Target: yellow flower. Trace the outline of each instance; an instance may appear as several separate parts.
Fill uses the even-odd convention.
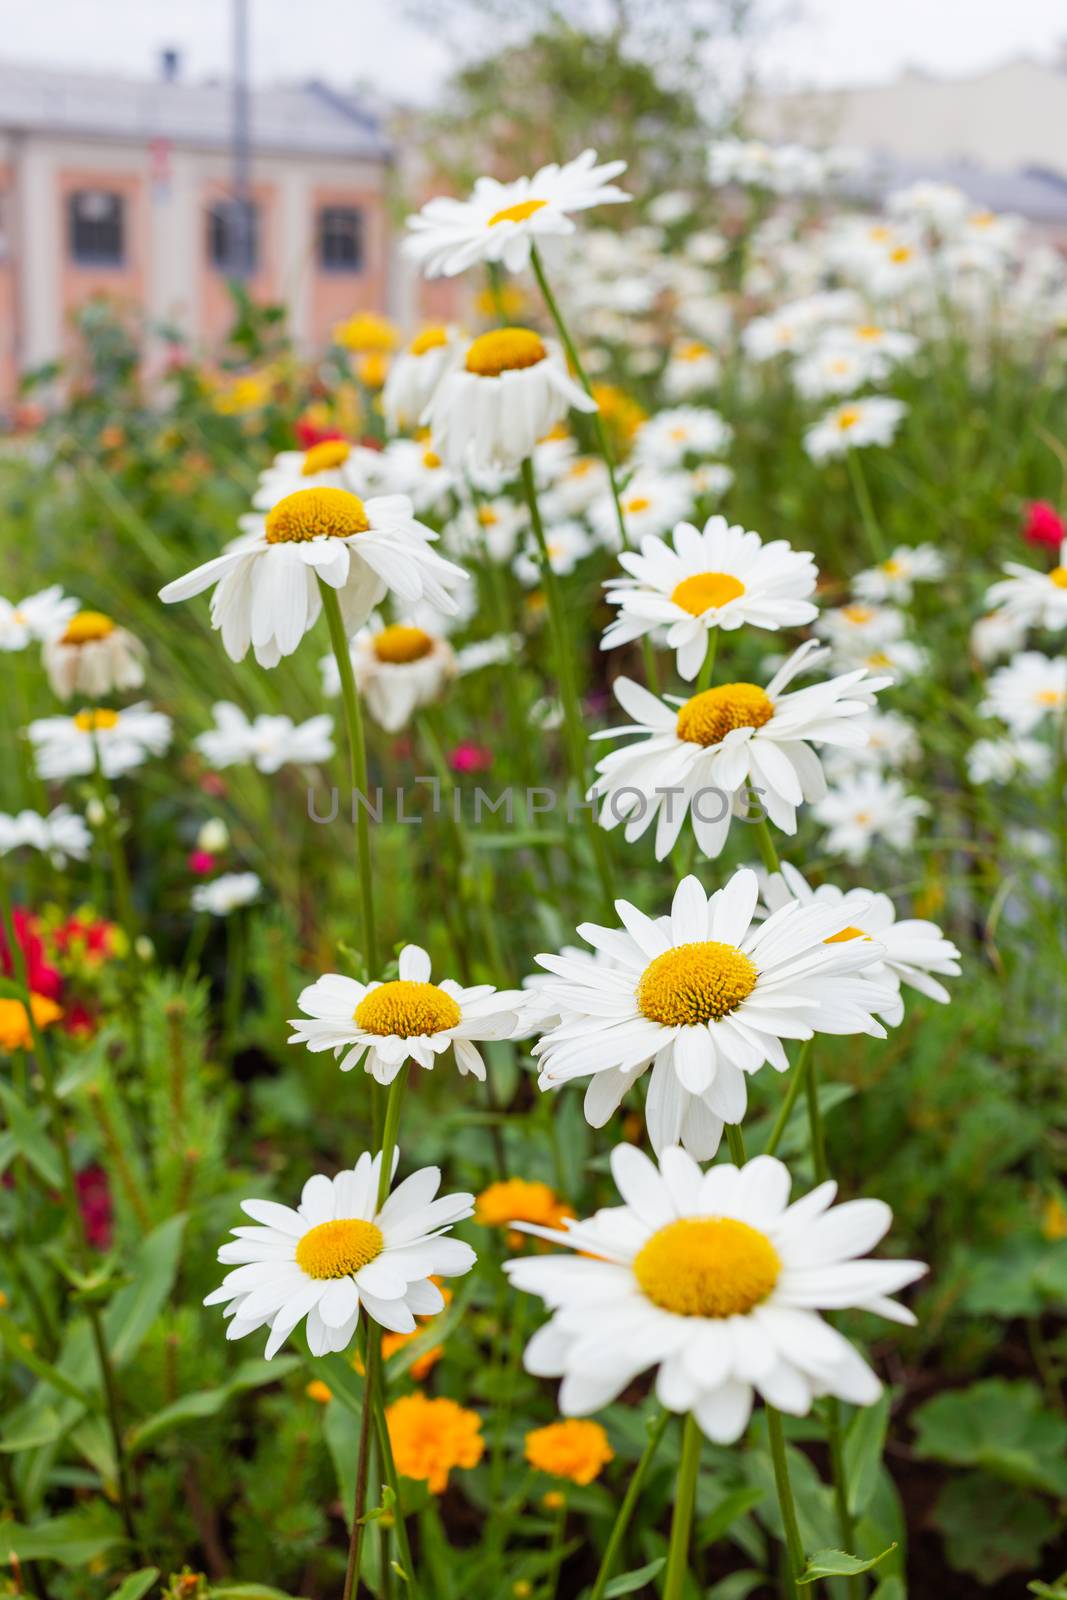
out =
[[[639,426],[646,420],[647,414],[642,407],[621,389],[611,384],[593,384],[592,391],[605,426],[614,440],[624,446],[631,442]]]
[[[357,374],[361,383],[367,388],[377,390],[384,385],[388,370],[388,361],[386,356],[380,353],[373,352],[361,355],[357,363]]]
[[[1053,1242],[1067,1238],[1067,1207],[1060,1195],[1057,1193],[1049,1195],[1044,1206],[1042,1216],[1042,1233],[1046,1239]]]
[[[397,1470],[402,1476],[427,1482],[431,1493],[440,1494],[447,1488],[449,1471],[457,1467],[476,1467],[484,1452],[485,1442],[481,1435],[481,1419],[477,1413],[463,1408],[449,1398],[430,1399],[418,1391],[394,1401],[386,1410],[388,1431]]]
[[[332,1392],[326,1383],[319,1379],[313,1379],[307,1385],[305,1391],[306,1395],[315,1402],[325,1405],[331,1401],[333,1397]]]
[[[475,304],[478,314],[485,318],[495,320],[499,318],[505,321],[514,321],[519,319],[527,303],[524,293],[517,285],[510,283],[502,283],[495,292],[491,289],[484,289],[477,295]]]
[[[515,1179],[493,1183],[476,1198],[475,1220],[487,1227],[505,1227],[516,1221],[530,1222],[557,1229],[566,1218],[574,1216],[574,1211],[559,1200],[550,1186],[544,1182]],[[522,1236],[511,1230],[508,1237],[510,1246],[517,1248],[523,1241]]]
[[[388,319],[371,312],[359,312],[333,328],[333,337],[336,343],[355,353],[384,355],[396,348],[400,337],[397,328]]]
[[[582,1485],[587,1485],[599,1476],[605,1465],[612,1460],[614,1455],[602,1425],[592,1420],[565,1419],[532,1431],[525,1436],[525,1458],[535,1470]]]
[[[32,1036],[25,1006],[21,1000],[0,997],[0,1050],[8,1053],[18,1050],[29,1050],[32,1046]],[[42,1030],[62,1017],[62,1009],[50,999],[37,993],[31,993],[31,1006],[33,1021]]]

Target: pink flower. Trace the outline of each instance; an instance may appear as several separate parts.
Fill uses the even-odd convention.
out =
[[[1032,544],[1058,550],[1067,533],[1067,526],[1050,503],[1043,501],[1029,502],[1026,509],[1026,519],[1022,530],[1024,538]]]
[[[209,875],[215,868],[215,858],[211,853],[201,850],[193,850],[187,858],[187,864],[191,872],[199,876]]]
[[[486,747],[470,742],[464,742],[454,748],[449,755],[449,765],[456,773],[475,773],[489,770],[493,761],[492,751]]]
[[[87,1241],[93,1249],[108,1250],[112,1239],[113,1209],[107,1174],[101,1166],[93,1164],[78,1171],[75,1181],[79,1204],[83,1219]]]

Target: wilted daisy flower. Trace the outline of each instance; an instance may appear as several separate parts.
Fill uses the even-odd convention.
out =
[[[62,585],[53,585],[18,602],[12,602],[0,596],[0,651],[19,652],[32,642],[45,642],[63,632],[67,625],[80,608],[79,600],[63,595]]]
[[[94,698],[140,687],[144,681],[145,646],[135,636],[103,614],[95,611],[79,611],[68,621],[64,630],[44,641],[43,662],[51,688],[60,699],[69,699],[74,693]]]
[[[610,182],[627,167],[623,160],[596,165],[596,152],[589,149],[564,166],[553,163],[538,170],[534,175],[503,184],[490,177],[479,177],[467,201],[438,196],[427,203],[419,213],[407,219],[408,235],[403,244],[403,252],[418,263],[427,277],[456,275],[477,262],[499,263],[513,273],[528,266],[532,246],[546,238],[572,234],[576,228],[569,215],[601,204],[627,202],[631,197]]]
[[[720,363],[713,351],[700,340],[678,340],[671,348],[662,378],[664,392],[669,399],[684,401],[711,388],[717,383],[720,373]]]
[[[661,537],[692,511],[695,493],[685,472],[656,472],[649,468],[638,468],[619,495],[628,544],[635,545],[650,537]],[[589,519],[599,540],[609,548],[619,548],[618,522],[614,499],[606,493],[589,506]]]
[[[86,860],[91,848],[92,838],[84,819],[65,805],[60,805],[46,815],[27,809],[13,816],[0,812],[0,856],[22,847],[29,847],[49,856],[56,865],[63,865],[67,858]]]
[[[442,325],[436,325],[423,328],[393,361],[382,394],[382,409],[389,427],[394,431],[413,427],[419,423],[441,380],[457,356],[460,337],[458,330]]]
[[[453,468],[496,469],[511,474],[572,407],[584,412],[596,411],[597,405],[569,375],[559,347],[530,328],[509,327],[492,330],[474,339],[437,388],[426,413],[435,451]]]
[[[702,531],[683,521],[673,531],[673,549],[664,539],[643,538],[640,553],[625,550],[618,559],[630,576],[607,582],[607,600],[619,608],[619,614],[604,632],[601,648],[610,649],[665,628],[667,646],[676,651],[678,672],[687,682],[696,677],[705,658],[712,628],[731,630],[746,624],[771,629],[803,625],[814,620],[818,610],[808,597],[814,593],[818,575],[810,552],[795,552],[784,539],[763,543],[759,535],[716,515],[707,521]]]
[[[223,874],[210,882],[194,886],[189,900],[194,911],[220,917],[225,916],[254,902],[259,896],[262,886],[260,878],[253,872]]]
[[[812,460],[818,462],[844,454],[850,449],[875,445],[886,446],[890,444],[907,409],[903,403],[891,398],[879,396],[853,399],[833,409],[804,435],[804,446]]]
[[[1008,783],[1021,776],[1033,782],[1046,782],[1052,770],[1052,750],[1046,745],[1027,737],[1005,737],[997,739],[990,738],[977,740],[965,753],[969,780],[976,785]]]
[[[1053,658],[1036,651],[1024,651],[1014,657],[1010,663],[996,670],[989,679],[987,696],[978,709],[984,714],[995,716],[1008,724],[1016,734],[1027,734],[1045,718],[1061,716],[1067,706],[1067,658],[1060,656]]]
[[[1060,547],[1057,565],[1050,572],[1042,572],[1015,562],[1005,563],[1003,569],[1009,577],[992,585],[986,593],[986,603],[1028,626],[1056,629],[1067,626],[1067,539]]]
[[[573,520],[555,522],[544,531],[546,549],[552,570],[559,575],[566,575],[573,571],[578,562],[591,552],[594,546],[589,534],[582,524]],[[543,575],[539,550],[533,542],[528,542],[513,562],[513,571],[524,587],[531,588],[541,583]]]
[[[395,1466],[401,1476],[426,1483],[431,1494],[443,1494],[448,1485],[449,1473],[456,1468],[474,1468],[484,1455],[485,1443],[481,1433],[481,1417],[447,1397],[430,1398],[418,1391],[399,1398],[386,1407],[385,1414]]]
[[[409,944],[400,953],[398,979],[366,984],[339,974],[327,974],[302,991],[297,1001],[305,1017],[290,1020],[295,1031],[288,1042],[306,1044],[313,1053],[331,1049],[345,1072],[361,1064],[379,1083],[390,1083],[406,1060],[432,1070],[437,1057],[452,1047],[459,1072],[485,1080],[485,1066],[474,1042],[510,1037],[523,999],[521,991],[496,991],[490,984],[465,988],[451,979],[432,983],[430,957],[422,948]]]
[[[762,898],[770,912],[791,900],[837,907],[849,914],[849,925],[836,936],[839,941],[874,940],[881,949],[868,972],[878,982],[910,986],[934,1001],[949,1003],[951,994],[933,975],[960,976],[960,951],[931,920],[909,918],[898,920],[896,908],[890,896],[861,889],[844,890],[831,883],[812,888],[797,869],[784,862],[779,873],[771,876],[763,886]],[[880,1013],[891,1025],[899,1022],[903,1010],[899,1005],[888,1013]]]
[[[930,543],[912,547],[899,545],[889,557],[876,566],[860,572],[853,582],[853,588],[860,600],[877,604],[886,601],[906,602],[911,598],[915,584],[919,582],[933,582],[942,578],[946,570],[943,555]]]
[[[610,1404],[642,1371],[655,1367],[657,1399],[670,1410],[691,1413],[707,1437],[725,1445],[738,1439],[748,1423],[755,1392],[789,1415],[806,1415],[820,1395],[831,1394],[854,1405],[872,1405],[882,1392],[879,1381],[855,1348],[817,1313],[855,1307],[910,1325],[915,1317],[889,1297],[926,1272],[918,1261],[858,1259],[882,1239],[893,1220],[888,1206],[877,1200],[855,1200],[831,1209],[837,1186],[828,1181],[789,1206],[789,1170],[774,1157],[758,1156],[740,1168],[723,1162],[703,1172],[682,1149],[663,1149],[658,1167],[636,1148],[622,1144],[612,1152],[612,1173],[624,1203],[560,1231],[527,1229],[581,1253],[573,1257],[525,1256],[504,1265],[512,1285],[540,1297],[553,1314],[527,1345],[524,1365],[536,1377],[563,1377],[558,1403],[565,1414],[587,1414]]]
[[[39,776],[47,781],[89,775],[99,767],[106,778],[116,778],[140,766],[149,755],[161,755],[169,747],[172,731],[171,719],[143,702],[118,711],[106,708],[83,709],[71,717],[61,716],[39,719],[30,724],[26,731],[33,748],[35,766]]]
[[[193,739],[193,745],[213,767],[222,768],[251,761],[261,773],[273,774],[286,764],[313,764],[328,760],[333,754],[333,719],[327,714],[320,714],[297,726],[289,716],[262,714],[250,721],[237,705],[227,702],[218,702],[212,707],[216,726]]]
[[[299,489],[279,501],[263,516],[242,517],[243,534],[225,552],[159,591],[166,604],[183,600],[214,586],[211,608],[212,627],[221,630],[224,648],[232,660],[242,660],[251,645],[259,665],[272,667],[295,650],[322,610],[318,579],[336,590],[347,629],[354,630],[389,590],[409,604],[426,599],[445,612],[456,609],[451,590],[466,580],[466,573],[431,550],[435,534],[413,518],[411,502],[401,495],[364,500],[342,488]]]
[[[615,1456],[602,1425],[592,1421],[568,1418],[528,1432],[524,1444],[525,1459],[534,1470],[584,1486],[594,1481]]]
[[[913,842],[918,820],[931,811],[928,802],[907,792],[899,779],[868,768],[841,778],[824,798],[814,804],[813,813],[818,822],[827,829],[826,848],[832,853],[840,853],[853,864],[864,860],[875,841],[883,842],[899,850],[907,850]]]
[[[410,622],[398,623],[360,630],[351,641],[350,650],[357,687],[375,721],[388,732],[396,732],[409,722],[415,710],[436,701],[460,669],[455,653],[446,639]],[[338,671],[332,655],[322,662],[324,672],[332,662],[331,682]]]
[[[443,1236],[453,1225],[471,1214],[473,1198],[468,1192],[435,1199],[442,1175],[437,1167],[422,1168],[403,1181],[379,1208],[377,1201],[381,1155],[362,1154],[354,1167],[331,1178],[317,1173],[306,1182],[296,1210],[273,1201],[250,1199],[241,1208],[258,1226],[234,1228],[234,1240],[221,1246],[217,1259],[234,1267],[203,1304],[225,1304],[229,1339],[238,1339],[264,1326],[270,1329],[264,1355],[270,1360],[305,1316],[308,1345],[315,1356],[344,1350],[353,1340],[361,1309],[386,1329],[406,1334],[415,1330],[415,1316],[439,1312],[445,1303],[431,1276],[457,1276],[469,1271],[477,1257],[467,1244]]]
[[[732,437],[732,430],[717,412],[709,408],[686,406],[663,411],[641,424],[635,437],[633,455],[638,463],[662,470],[680,466],[688,455],[705,456],[720,454],[727,448]]]
[[[746,1076],[768,1062],[780,1072],[789,1066],[782,1040],[811,1038],[814,1032],[885,1034],[875,1016],[893,995],[861,974],[871,952],[834,938],[848,923],[837,909],[792,904],[759,926],[753,923],[759,887],[755,873],[743,868],[710,897],[692,875],[678,885],[669,917],[653,921],[624,900],[615,902],[624,930],[584,924],[577,931],[589,944],[610,954],[615,966],[604,968],[545,953],[536,959],[557,981],[542,984],[543,995],[562,1019],[537,1042],[541,1089],[554,1089],[575,1078],[590,1077],[584,1112],[592,1126],[603,1126],[637,1077],[653,1063],[645,1114],[654,1149],[681,1142],[696,1155],[712,1155],[719,1145],[723,1123],[741,1121],[747,1104]]]
[[[631,843],[656,822],[655,855],[661,861],[673,848],[688,815],[700,850],[708,857],[718,857],[726,843],[732,818],[749,813],[749,790],[773,823],[789,835],[796,832],[796,806],[822,798],[827,791],[821,764],[811,745],[861,747],[866,741],[865,717],[875,693],[891,680],[868,677],[864,668],[787,693],[783,692],[798,673],[828,656],[814,641],[806,641],[777,672],[765,688],[750,682],[722,683],[684,700],[674,696],[661,699],[625,677],[612,685],[619,704],[635,719],[631,724],[597,733],[595,737],[646,736],[600,759],[593,793],[604,796],[599,823],[608,830],[624,822],[626,840]]]

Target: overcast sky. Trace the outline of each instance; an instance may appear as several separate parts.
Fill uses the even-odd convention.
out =
[[[1067,10],[1060,0],[796,0],[802,19],[787,29],[779,29],[760,51],[764,75],[793,84],[843,84],[884,80],[910,65],[943,75],[963,75],[1023,53],[1053,59],[1067,34]],[[47,0],[36,6],[21,0],[0,0],[0,58],[151,75],[163,46],[180,48],[186,73],[194,77],[226,73],[230,48],[229,0]],[[430,33],[399,20],[397,0],[252,0],[254,77],[260,81],[317,76],[337,83],[372,82],[385,94],[409,100],[428,100],[448,70],[450,57]]]

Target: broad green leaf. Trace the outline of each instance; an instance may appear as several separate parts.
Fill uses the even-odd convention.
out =
[[[178,1214],[159,1226],[142,1240],[130,1264],[131,1282],[116,1295],[105,1313],[105,1335],[115,1365],[121,1367],[134,1355],[161,1312],[172,1289],[179,1261],[182,1236],[187,1219],[186,1214]]]
[[[875,1405],[859,1408],[848,1429],[844,1445],[845,1470],[848,1487],[848,1506],[853,1517],[858,1517],[866,1511],[875,1490],[888,1424],[890,1396],[884,1391]]]
[[[301,1600],[301,1597],[293,1597],[287,1592],[266,1585],[255,1583],[240,1584],[212,1587],[207,1591],[212,1600]]]
[[[754,1485],[740,1487],[727,1494],[711,1512],[698,1523],[694,1542],[698,1549],[715,1543],[726,1535],[733,1523],[759,1503],[763,1497],[763,1491],[760,1487]]]
[[[149,1567],[130,1574],[112,1593],[109,1600],[140,1600],[149,1591],[160,1576],[159,1569],[155,1567]]]
[[[1041,1392],[1031,1382],[990,1379],[938,1396],[915,1412],[916,1453],[956,1465],[975,1467],[1016,1484],[1056,1495],[1067,1495],[1067,1421],[1049,1411]]]
[[[609,1581],[604,1590],[605,1600],[617,1600],[617,1597],[632,1593],[640,1589],[650,1582],[666,1564],[665,1558],[660,1557],[642,1567],[620,1575]]]
[[[302,1363],[298,1357],[282,1357],[269,1362],[261,1360],[242,1363],[228,1382],[215,1388],[190,1392],[132,1428],[130,1436],[131,1448],[140,1450],[187,1424],[217,1415],[234,1396],[241,1392],[281,1380]]]
[[[931,1518],[943,1535],[949,1563],[957,1570],[971,1574],[983,1584],[992,1585],[1013,1571],[1032,1572],[1040,1558],[1042,1547],[1062,1531],[1062,1522],[1042,1499],[1018,1486],[1005,1483],[978,1471],[954,1475],[942,1490]]]
[[[892,1545],[875,1556],[866,1559],[835,1549],[820,1550],[809,1556],[804,1573],[797,1578],[798,1586],[805,1585],[827,1578],[859,1575],[872,1569],[897,1547]]]
[[[0,1546],[0,1559],[7,1559],[12,1553],[20,1560],[54,1560],[65,1566],[82,1568],[122,1542],[124,1537],[117,1514],[99,1500],[66,1514],[25,1526],[5,1521]]]
[[[42,1115],[30,1110],[8,1085],[0,1081],[0,1096],[10,1137],[17,1152],[22,1155],[42,1180],[52,1189],[62,1188],[63,1174],[59,1156],[46,1129]]]
[[[1028,1592],[1038,1596],[1040,1600],[1067,1600],[1067,1585],[1061,1583],[1047,1584],[1038,1580],[1028,1584]]]
[[[765,1586],[769,1593],[772,1586],[767,1574],[751,1568],[733,1573],[712,1586],[707,1592],[707,1600],[748,1600],[748,1596]]]
[[[86,1409],[93,1404],[91,1397],[63,1372],[39,1356],[24,1344],[21,1332],[9,1318],[0,1314],[0,1339],[13,1357],[49,1386],[80,1402]]]
[[[13,1454],[51,1442],[60,1436],[64,1425],[62,1420],[53,1408],[47,1407],[23,1421],[22,1426],[5,1432],[0,1438],[0,1453]]]

